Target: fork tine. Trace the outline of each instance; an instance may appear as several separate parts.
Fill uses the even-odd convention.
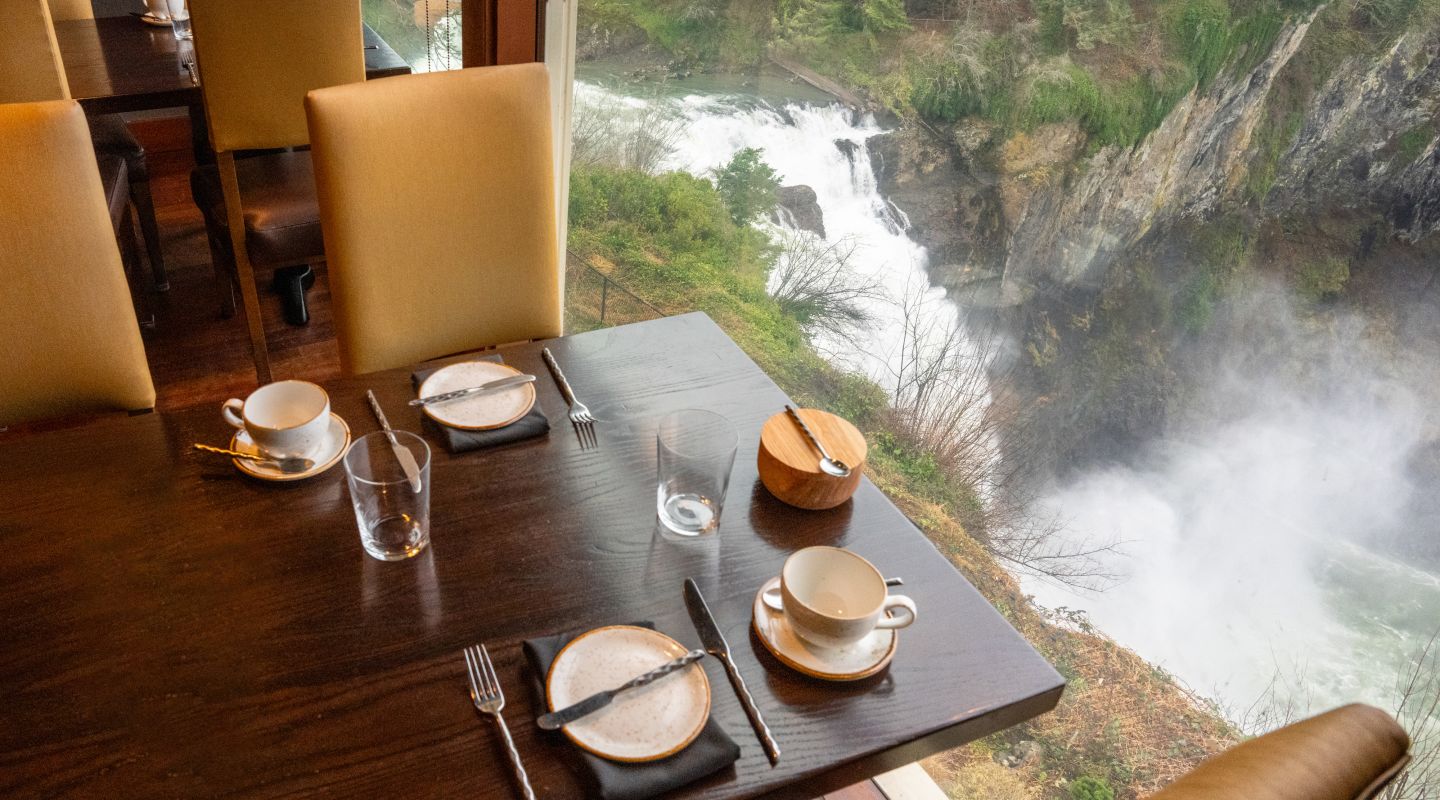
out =
[[[462,649],[463,655],[466,663],[468,680],[472,694],[477,697],[481,696],[481,692],[477,683],[476,676],[476,670],[469,647]]]
[[[493,687],[493,694],[503,699],[503,691],[499,683],[497,675],[487,649],[483,644],[480,647],[483,658],[483,663],[490,683]]]

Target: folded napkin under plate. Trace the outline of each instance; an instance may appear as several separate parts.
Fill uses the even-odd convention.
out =
[[[602,758],[574,747],[582,775],[590,784],[593,796],[608,800],[642,800],[655,797],[710,775],[731,765],[740,757],[739,747],[711,716],[698,736],[684,749],[674,755],[660,760],[641,763],[621,763]],[[527,640],[523,644],[523,652],[531,669],[534,688],[540,701],[539,706],[546,707],[545,678],[553,661],[565,646],[586,631],[578,631]],[[637,622],[634,626],[654,629],[653,622]]]
[[[440,440],[448,452],[459,453],[507,444],[545,435],[550,429],[549,422],[537,402],[527,414],[512,424],[503,427],[485,430],[463,430],[440,424],[427,415],[422,414],[422,427]],[[436,367],[412,372],[412,383],[418,392],[419,388],[427,378],[442,367]],[[500,363],[504,362],[498,354],[475,359]]]

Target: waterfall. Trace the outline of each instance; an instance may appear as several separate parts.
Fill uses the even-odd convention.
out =
[[[902,342],[901,298],[924,294],[923,308],[932,327],[945,330],[958,324],[958,310],[944,298],[944,291],[929,284],[926,250],[908,236],[909,219],[881,194],[865,140],[884,131],[870,114],[858,114],[839,103],[764,102],[745,94],[696,94],[641,99],[582,81],[576,85],[577,104],[593,104],[612,109],[636,109],[647,104],[662,104],[683,124],[683,132],[664,167],[703,176],[724,165],[743,148],[760,149],[764,161],[779,175],[782,185],[806,184],[815,191],[829,242],[847,240],[856,244],[851,264],[857,275],[875,282],[887,298],[866,304],[875,322],[864,332],[863,350],[852,343],[823,335],[815,344],[826,357],[843,368],[861,372],[889,390]],[[783,213],[778,227],[793,235],[815,236],[795,229]]]

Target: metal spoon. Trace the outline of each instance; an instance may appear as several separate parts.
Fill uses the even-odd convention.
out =
[[[819,466],[822,471],[834,477],[847,477],[851,472],[851,468],[843,462],[832,457],[792,406],[787,404],[785,408],[788,414],[821,455]]]
[[[308,471],[314,467],[315,462],[309,458],[291,457],[277,458],[254,453],[249,453],[196,443],[193,446],[198,450],[230,456],[256,462],[257,464],[273,466],[284,474],[298,474]]]
[[[781,590],[778,583],[766,591],[762,595],[762,602],[771,609],[776,611],[783,612],[783,600]],[[891,578],[886,580],[886,586],[889,587],[901,586],[905,582],[900,578]]]

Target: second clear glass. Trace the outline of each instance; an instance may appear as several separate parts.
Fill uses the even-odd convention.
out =
[[[348,485],[363,547],[368,554],[379,560],[396,561],[412,557],[423,551],[429,542],[430,471],[431,453],[425,441],[413,433],[398,430],[393,434],[397,444],[410,452],[419,468],[421,485],[419,492],[414,489],[406,476],[386,432],[375,432],[356,439],[344,457]]]
[[[193,38],[190,15],[188,7],[188,0],[165,0],[171,21],[174,38],[178,40],[189,40]]]
[[[657,483],[657,515],[664,529],[680,536],[693,537],[713,534],[718,530],[725,497],[739,441],[734,426],[723,416],[704,410],[681,410],[661,418],[657,435],[658,478]]]

